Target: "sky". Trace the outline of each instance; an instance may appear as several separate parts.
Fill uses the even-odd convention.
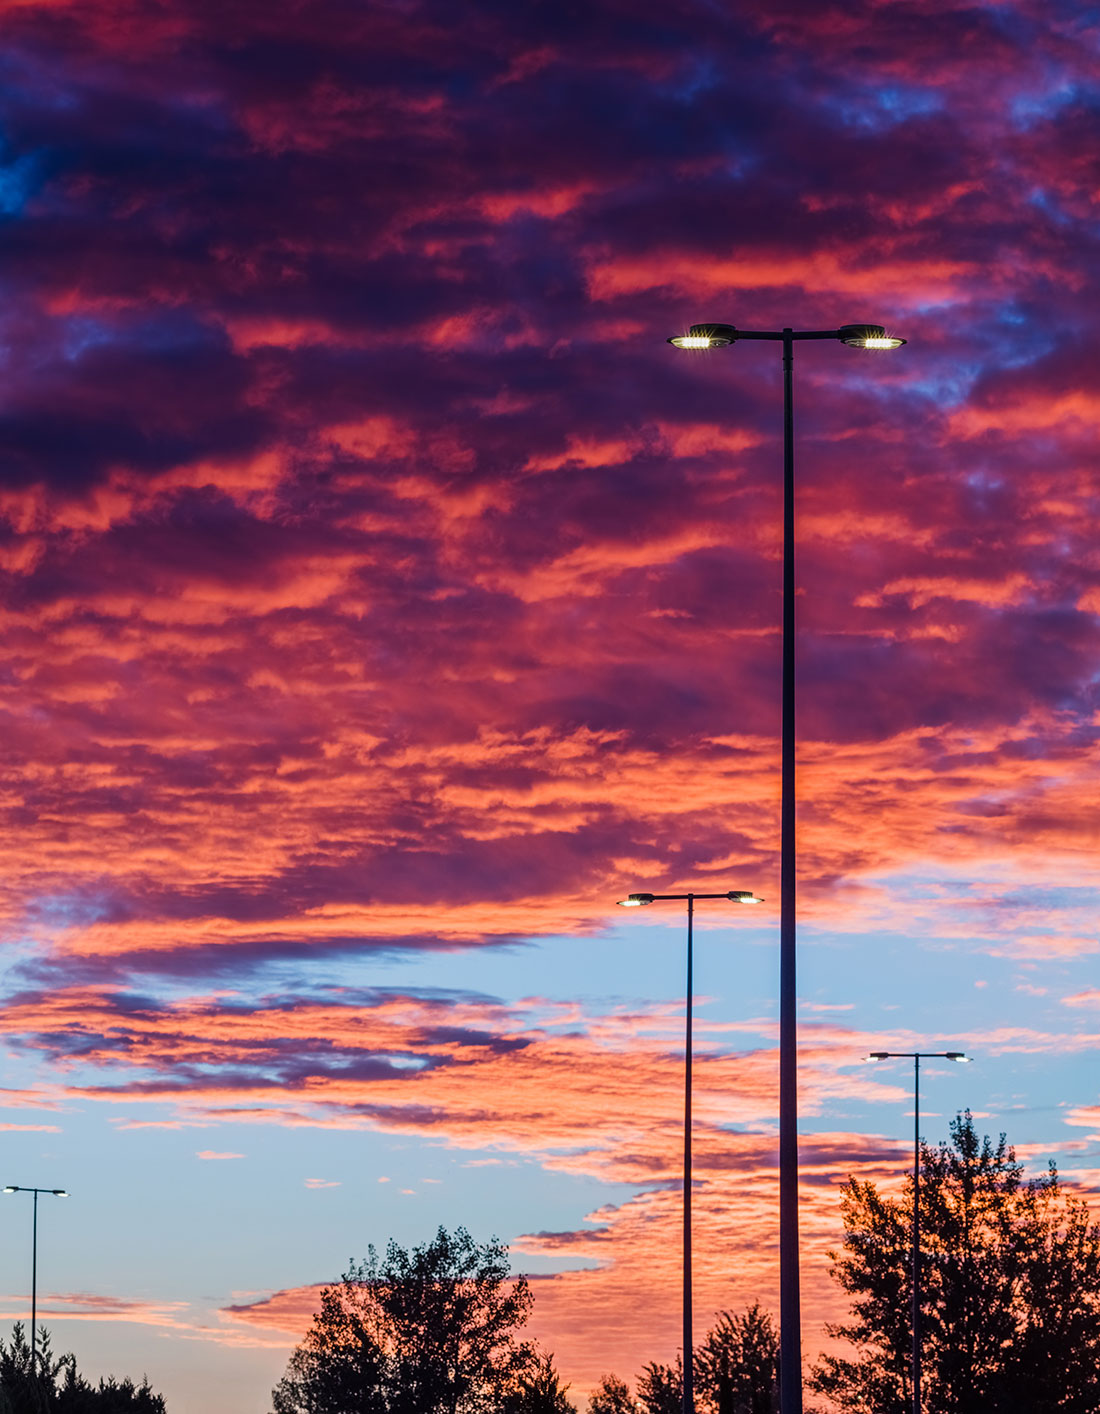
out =
[[[800,1113],[803,1349],[811,1363],[844,1307],[828,1270],[848,1174],[898,1189],[911,1158],[911,1071],[860,1063],[867,1050],[965,1049],[975,1064],[926,1066],[921,1130],[936,1142],[965,1107],[1039,1173],[1052,1157],[1079,1192],[1100,1197],[1097,802],[1100,638],[1097,118],[1100,11],[1061,0],[770,0],[510,1],[6,0],[0,13],[0,752],[4,1183],[68,1188],[39,1207],[39,1316],[88,1374],[147,1374],[175,1414],[261,1414],[324,1284],[375,1245],[429,1241],[440,1224],[502,1239],[537,1293],[532,1326],[579,1397],[602,1375],[674,1358],[679,1340],[684,919],[678,905],[619,911],[624,893],[756,890],[761,908],[699,905],[696,937],[696,1331],[754,1299],[776,1308],[781,369],[774,344],[684,354],[665,341],[700,319],[770,330],[878,322],[909,342],[892,355],[812,342],[796,347]],[[30,1199],[0,1201],[0,1337],[29,1312]]]

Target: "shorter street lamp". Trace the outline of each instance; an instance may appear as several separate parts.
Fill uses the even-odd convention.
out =
[[[912,1414],[921,1414],[921,1332],[919,1203],[920,1185],[919,1088],[919,1067],[921,1059],[942,1058],[959,1063],[970,1063],[971,1058],[958,1051],[935,1053],[897,1053],[877,1051],[868,1054],[866,1060],[876,1062],[894,1058],[914,1059],[914,1176],[912,1238],[912,1388]]]
[[[2,1191],[6,1194],[28,1192],[33,1194],[32,1249],[32,1295],[31,1318],[31,1372],[37,1379],[36,1353],[36,1285],[37,1263],[37,1211],[39,1194],[44,1193],[63,1198],[70,1197],[69,1193],[63,1189],[51,1189],[13,1185],[6,1185]]]
[[[691,1207],[692,1045],[693,951],[693,924],[694,904],[696,900],[725,900],[742,904],[756,904],[764,901],[750,891],[734,890],[716,894],[699,894],[661,895],[648,892],[637,892],[618,902],[622,907],[640,907],[663,901],[687,901],[687,961],[685,1051],[685,1096],[683,1190],[683,1369],[682,1414],[694,1414],[693,1367]]]

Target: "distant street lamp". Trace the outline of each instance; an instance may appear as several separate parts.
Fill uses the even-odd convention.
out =
[[[8,1194],[20,1192],[33,1193],[32,1249],[32,1297],[31,1320],[31,1373],[37,1378],[36,1351],[36,1295],[37,1273],[37,1211],[39,1194],[44,1193],[59,1197],[69,1197],[69,1193],[63,1189],[50,1189],[12,1185],[4,1186],[3,1193]]]
[[[922,1058],[942,1058],[959,1063],[970,1063],[970,1058],[960,1051],[937,1053],[908,1053],[870,1052],[867,1061],[881,1061],[893,1058],[914,1059],[914,1137],[912,1247],[911,1257],[912,1273],[912,1352],[911,1357],[912,1379],[912,1414],[921,1414],[921,1326],[919,1206],[920,1184],[919,1091],[919,1065]]]
[[[631,894],[619,903],[623,907],[647,906],[657,901],[687,901],[687,968],[686,979],[684,1160],[683,1165],[683,1358],[682,1414],[694,1414],[693,1364],[691,1197],[692,1058],[693,942],[694,904],[696,900],[725,900],[743,904],[764,902],[750,891],[735,890],[717,894],[701,894],[661,895],[645,892]]]
[[[686,335],[669,338],[668,342],[682,349],[707,350],[727,347],[741,340],[782,342],[784,379],[784,488],[782,645],[783,649],[781,811],[780,1075],[780,1414],[802,1414],[798,1221],[796,921],[795,812],[795,698],[794,657],[795,627],[793,424],[793,342],[804,340],[837,340],[850,347],[872,350],[893,350],[906,342],[874,324],[850,324],[824,331],[747,331],[725,323],[693,324]]]

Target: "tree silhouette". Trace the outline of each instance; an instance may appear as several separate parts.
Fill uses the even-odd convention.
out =
[[[725,1311],[694,1354],[696,1404],[710,1414],[775,1414],[778,1409],[778,1374],[779,1340],[771,1317],[756,1302],[738,1317]]]
[[[590,1396],[588,1410],[588,1414],[637,1414],[637,1407],[626,1383],[613,1374],[608,1374],[603,1376]]]
[[[638,1378],[636,1386],[636,1399],[644,1414],[678,1414],[682,1407],[683,1393],[682,1358],[677,1356],[675,1363],[670,1365],[653,1362],[647,1364]]]
[[[738,1316],[725,1311],[694,1352],[694,1395],[696,1409],[706,1414],[778,1414],[778,1335],[770,1315],[756,1302]],[[678,1414],[682,1407],[682,1361],[679,1356],[673,1364],[647,1363],[637,1381],[635,1400],[627,1385],[613,1374],[604,1376],[590,1397],[588,1414]]]
[[[10,1345],[0,1341],[0,1414],[165,1414],[164,1398],[152,1390],[146,1378],[139,1387],[129,1379],[118,1381],[112,1376],[93,1385],[77,1372],[75,1357],[71,1353],[54,1359],[49,1333],[45,1327],[39,1328],[33,1371],[31,1353],[22,1322],[14,1325]]]
[[[567,1398],[567,1386],[562,1386],[551,1355],[539,1351],[533,1353],[529,1365],[518,1377],[513,1388],[505,1397],[501,1414],[577,1414],[576,1408]]]
[[[52,1410],[55,1381],[65,1367],[65,1360],[54,1360],[48,1331],[43,1327],[39,1328],[37,1349],[33,1358],[23,1322],[15,1322],[10,1343],[6,1345],[0,1339],[0,1414],[48,1414]]]
[[[287,1372],[273,1392],[273,1414],[388,1414],[387,1381],[389,1373],[383,1342],[384,1338],[373,1306],[363,1301],[352,1269],[339,1286],[323,1289],[320,1308],[307,1335],[291,1356]]]
[[[391,1241],[382,1261],[372,1246],[365,1262],[353,1263],[339,1284],[325,1289],[310,1330],[292,1355],[286,1374],[273,1392],[274,1414],[501,1414],[508,1398],[515,1398],[524,1378],[537,1373],[539,1356],[515,1334],[528,1318],[532,1300],[526,1278],[510,1278],[506,1248],[495,1239],[479,1246],[461,1226],[451,1236],[442,1226],[433,1241],[408,1251]]]
[[[1045,1177],[1027,1181],[1003,1134],[996,1145],[978,1137],[969,1111],[951,1123],[951,1142],[921,1146],[922,1400],[929,1414],[1095,1414],[1100,1404],[1100,1227],[1090,1222],[1086,1204],[1063,1190],[1053,1163]],[[810,1386],[845,1410],[903,1414],[911,1407],[910,1340],[912,1179],[901,1199],[883,1198],[872,1184],[849,1180],[843,1190],[844,1250],[833,1254],[834,1276],[852,1299],[852,1320],[828,1329],[855,1346],[855,1358],[825,1356],[811,1376]]]
[[[102,1378],[94,1388],[77,1373],[74,1361],[67,1365],[65,1382],[58,1391],[54,1408],[58,1414],[165,1414],[164,1398],[153,1391],[145,1377],[141,1385],[135,1385],[129,1377],[117,1382],[114,1377]]]

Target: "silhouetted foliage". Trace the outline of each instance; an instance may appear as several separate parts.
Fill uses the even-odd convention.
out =
[[[637,1414],[637,1406],[626,1383],[613,1374],[609,1374],[602,1377],[590,1396],[587,1414]]]
[[[549,1392],[549,1375],[530,1345],[517,1339],[516,1332],[528,1319],[532,1299],[526,1278],[510,1278],[506,1249],[496,1239],[479,1246],[462,1227],[452,1235],[441,1227],[433,1241],[408,1251],[391,1241],[383,1261],[371,1247],[366,1261],[352,1265],[339,1284],[325,1289],[310,1331],[292,1355],[286,1374],[273,1392],[274,1414],[505,1414],[508,1399],[520,1398],[524,1380],[543,1378]],[[556,1414],[572,1407],[567,1404],[519,1406],[525,1414]],[[536,1398],[534,1386],[522,1396]]]
[[[683,1392],[682,1358],[678,1355],[675,1364],[669,1365],[653,1362],[647,1364],[638,1378],[636,1386],[636,1396],[637,1402],[644,1414],[678,1414],[682,1407]]]
[[[164,1398],[153,1391],[146,1377],[139,1386],[127,1377],[118,1382],[114,1377],[102,1378],[94,1387],[77,1374],[74,1363],[67,1367],[65,1382],[57,1393],[56,1414],[165,1414]]]
[[[779,1339],[771,1316],[755,1303],[738,1316],[725,1311],[694,1352],[694,1403],[699,1414],[777,1414]],[[681,1357],[673,1364],[647,1363],[637,1381],[636,1398],[632,1398],[627,1384],[614,1375],[605,1375],[590,1397],[588,1414],[680,1414],[683,1398]]]
[[[54,1360],[49,1334],[45,1328],[40,1328],[34,1365],[37,1370],[37,1379],[32,1370],[31,1348],[22,1322],[15,1322],[9,1345],[0,1340],[0,1414],[44,1414],[53,1408],[52,1398],[57,1378],[65,1368],[65,1360]]]
[[[724,1312],[694,1354],[696,1407],[710,1414],[778,1414],[779,1336],[768,1313],[755,1303],[739,1316]]]
[[[139,1387],[129,1379],[118,1381],[112,1376],[93,1385],[78,1373],[74,1356],[70,1354],[54,1358],[49,1333],[44,1327],[39,1329],[33,1369],[30,1346],[22,1323],[15,1323],[10,1344],[0,1341],[0,1414],[165,1414],[164,1398],[153,1391],[146,1378]]]
[[[532,1353],[528,1366],[516,1379],[513,1388],[505,1395],[501,1414],[577,1414],[576,1407],[566,1398],[568,1386],[562,1386],[551,1355],[539,1351]]]
[[[273,1392],[274,1414],[386,1414],[388,1407],[386,1391],[387,1363],[375,1310],[362,1300],[352,1269],[340,1285],[323,1289],[320,1308],[305,1339],[292,1354],[286,1373]]]
[[[1100,1403],[1100,1229],[1090,1222],[1086,1204],[1063,1190],[1053,1163],[1044,1179],[1025,1180],[1012,1148],[977,1136],[969,1111],[951,1123],[951,1142],[921,1146],[922,1401],[929,1414],[1094,1414]],[[883,1198],[872,1184],[849,1180],[843,1190],[844,1250],[833,1254],[834,1276],[852,1299],[852,1321],[829,1329],[856,1346],[855,1358],[824,1357],[809,1384],[844,1410],[902,1414],[911,1407],[910,1328],[912,1179],[902,1199]]]

